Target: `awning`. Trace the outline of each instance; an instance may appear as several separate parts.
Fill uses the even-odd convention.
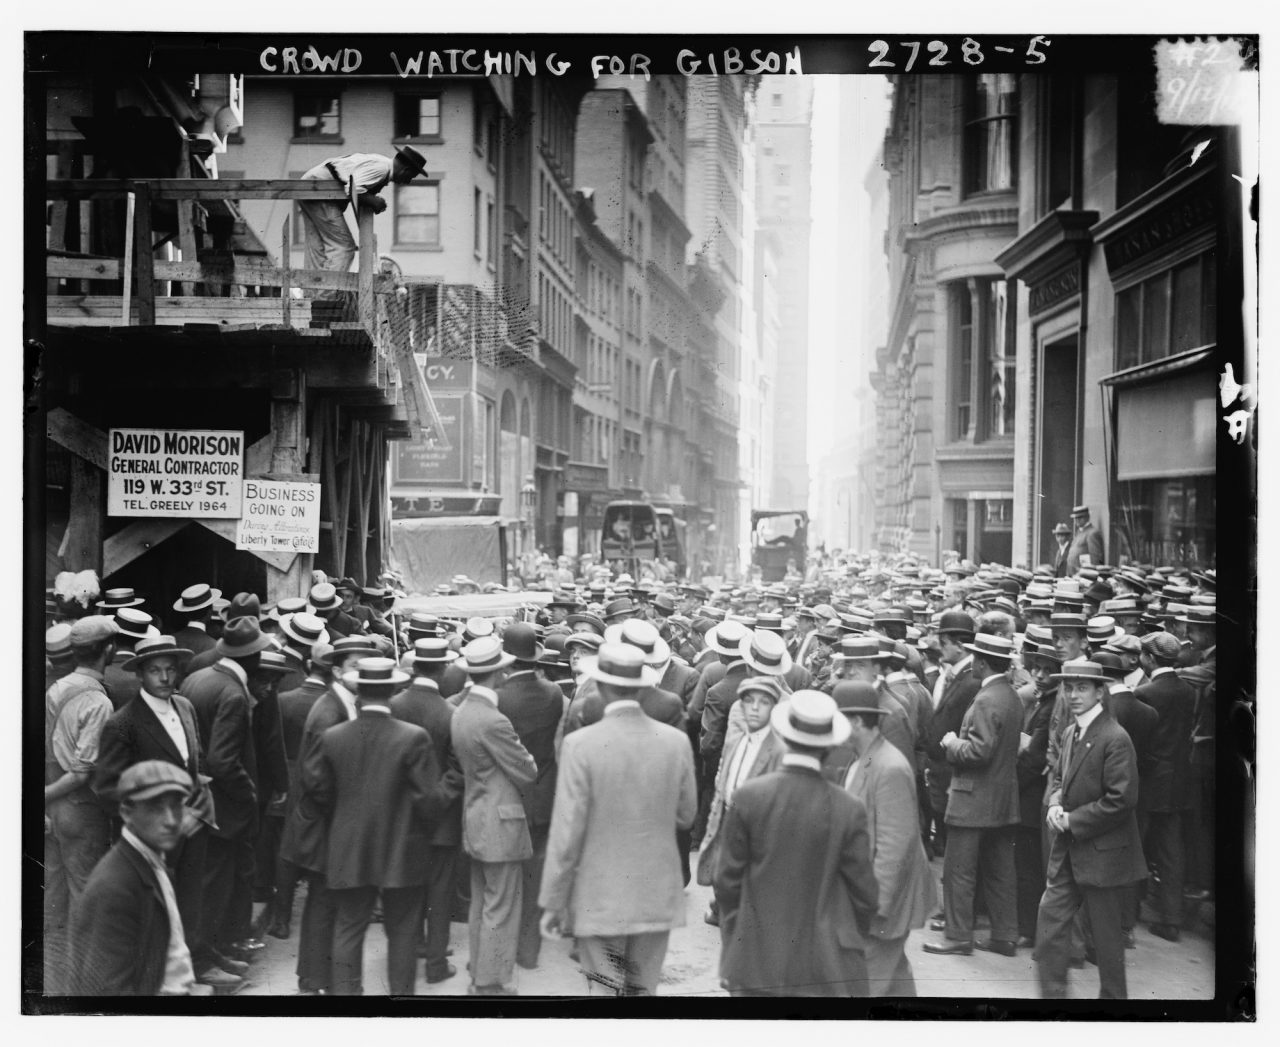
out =
[[[1216,383],[1212,372],[1203,368],[1167,377],[1156,383],[1125,386],[1116,389],[1116,415],[1117,479],[1121,481],[1214,474],[1216,468],[1217,414],[1215,408]]]

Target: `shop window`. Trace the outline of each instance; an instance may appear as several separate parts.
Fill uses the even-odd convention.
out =
[[[1216,259],[1211,250],[1118,292],[1116,298],[1116,368],[1122,370],[1216,342]]]
[[[294,95],[294,139],[337,139],[341,133],[341,104],[339,96],[330,92],[321,93],[300,91]]]
[[[1216,503],[1215,476],[1199,476],[1121,482],[1116,485],[1117,496],[1112,504],[1120,510],[1113,517],[1118,562],[1130,561],[1202,568],[1214,566],[1216,559]]]
[[[442,132],[441,96],[434,94],[401,94],[396,96],[394,114],[394,133],[397,138],[416,140],[420,139],[439,140]]]
[[[440,189],[438,181],[397,186],[395,198],[395,244],[403,246],[421,246],[440,247]]]
[[[964,190],[966,195],[1013,189],[1016,184],[1016,132],[1017,78],[1011,74],[981,74],[965,79]]]

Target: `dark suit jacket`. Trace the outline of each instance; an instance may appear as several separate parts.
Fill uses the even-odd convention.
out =
[[[565,699],[559,687],[530,671],[516,674],[508,678],[498,692],[498,710],[510,720],[521,743],[533,758],[538,770],[536,780],[519,788],[530,827],[550,826],[557,776],[556,743],[557,729],[565,712]]]
[[[673,660],[669,662],[658,685],[661,689],[676,694],[681,701],[682,708],[687,710],[699,681],[699,674],[689,666],[681,664]]]
[[[333,639],[353,635],[363,635],[365,631],[361,622],[340,609],[325,618],[326,631],[330,634],[331,643]]]
[[[93,791],[114,810],[118,802],[117,788],[120,775],[129,767],[148,760],[163,760],[183,768],[196,783],[202,768],[202,743],[196,714],[191,704],[185,697],[175,694],[171,699],[182,723],[189,756],[185,761],[164,727],[140,694],[108,719],[101,734],[92,782]],[[215,811],[209,787],[202,786],[193,805],[211,824]]]
[[[949,732],[959,732],[964,717],[981,687],[981,681],[974,678],[971,665],[954,678],[946,687],[937,706],[933,710],[927,733],[926,750],[931,761],[946,766],[946,757],[939,741]]]
[[[220,658],[215,649],[216,645],[216,640],[215,645],[204,650],[196,653],[189,659],[184,669],[185,675],[182,682],[199,671],[213,666]]]
[[[860,801],[808,768],[783,767],[779,771],[749,780],[739,787],[727,816],[715,879],[722,929],[721,978],[732,988],[759,989],[790,995],[839,996],[866,995],[866,970],[862,952],[879,899],[871,858],[866,809]]]
[[[1016,761],[1021,826],[1038,829],[1042,823],[1041,803],[1045,790],[1050,718],[1057,692],[1055,688],[1043,694],[1025,710],[1021,732],[1030,736],[1031,740],[1025,749],[1019,751]]]
[[[1152,770],[1146,783],[1148,800],[1144,805],[1146,810],[1160,813],[1185,809],[1188,803],[1188,784],[1192,734],[1195,709],[1195,692],[1174,672],[1158,673],[1150,683],[1138,688],[1135,694],[1138,699],[1156,710],[1158,719],[1151,741],[1150,753]]]
[[[128,995],[157,995],[163,984],[170,931],[168,915],[154,871],[132,845],[121,839],[105,854],[92,871],[83,893],[71,914],[71,953],[74,993],[87,996]]]
[[[674,727],[687,735],[687,719],[682,702],[676,694],[659,687],[649,687],[639,691],[637,697],[642,710],[651,718]]]
[[[429,830],[444,804],[441,775],[429,737],[424,730],[376,709],[362,709],[355,720],[336,725],[320,738],[316,759],[307,763],[303,773],[303,787],[319,810],[330,812],[325,873],[327,886],[335,890],[359,887],[397,888],[421,885],[427,881]]]
[[[226,666],[214,665],[188,676],[182,687],[195,710],[202,739],[206,739],[206,773],[212,777],[211,787],[218,820],[217,835],[227,838],[256,833],[259,819],[258,802],[260,794],[257,781],[258,765],[252,718],[253,701],[236,676]]]
[[[1006,678],[999,675],[980,689],[964,718],[958,733],[960,742],[946,753],[952,769],[945,820],[948,825],[971,828],[986,828],[1017,824],[1020,818],[1016,764],[1020,732],[1023,720],[1022,704]]]
[[[429,842],[432,846],[457,846],[461,839],[461,801],[464,785],[463,775],[452,747],[451,726],[454,708],[445,701],[432,681],[415,682],[391,699],[390,708],[397,719],[420,726],[428,732],[441,777],[440,783],[442,807],[431,828]]]
[[[1076,725],[1073,717],[1063,728],[1059,761],[1052,774],[1049,805],[1060,804],[1070,817],[1068,833],[1052,832],[1047,872],[1051,881],[1069,853],[1071,874],[1077,884],[1098,887],[1114,887],[1133,883],[1148,876],[1136,818],[1139,785],[1136,755],[1129,737],[1104,708],[1090,724],[1079,744],[1074,741]]]
[[[734,761],[734,754],[740,746],[747,744],[747,735],[743,734],[735,741],[727,757],[722,759],[715,780],[715,789],[706,824],[705,832],[699,852],[696,874],[698,883],[705,886],[712,884],[720,852],[720,833],[726,808],[725,795],[729,771]],[[743,780],[760,776],[777,770],[786,751],[786,745],[778,735],[770,728]],[[825,775],[827,760],[823,765]]]
[[[719,759],[724,742],[729,709],[737,699],[737,690],[740,683],[752,674],[752,670],[743,662],[739,662],[723,674],[720,680],[707,690],[701,721],[702,727],[700,749],[704,759],[714,765]]]
[[[121,650],[117,652],[113,662],[105,667],[103,677],[103,686],[112,704],[114,710],[120,710],[140,693],[140,680],[134,672],[122,670],[123,663],[133,657],[133,652]]]
[[[1133,691],[1121,691],[1107,695],[1106,709],[1129,736],[1135,751],[1140,784],[1138,806],[1139,813],[1148,810],[1148,783],[1154,768],[1152,756],[1152,741],[1158,725],[1159,715],[1154,708],[1139,700]]]
[[[455,663],[451,663],[445,669],[439,681],[439,687],[442,697],[448,699],[462,692],[469,683],[469,678],[466,672]]]
[[[309,871],[323,873],[325,866],[327,823],[326,813],[318,808],[303,790],[294,807],[288,812],[280,844],[280,857]],[[308,764],[318,759],[320,739],[329,728],[348,721],[346,708],[336,694],[327,689],[313,704],[306,720],[299,755],[298,774],[301,779],[306,780]]]
[[[216,646],[216,642],[205,630],[186,625],[173,634],[178,647],[188,649],[195,655],[211,649]]]
[[[300,687],[278,694],[281,719],[281,737],[288,773],[288,797],[285,816],[286,820],[297,803],[300,789],[300,759],[306,721],[312,707],[327,689],[322,682],[304,680]]]
[[[1068,550],[1067,559],[1067,575],[1075,575],[1081,567],[1080,558],[1081,554],[1088,554],[1094,566],[1105,562],[1103,536],[1090,522],[1084,526],[1073,538]]]
[[[283,741],[282,715],[278,693],[259,700],[252,711],[252,724],[255,749],[258,759],[258,770],[256,778],[260,804],[267,805],[274,793],[287,793],[289,788],[289,765]]]

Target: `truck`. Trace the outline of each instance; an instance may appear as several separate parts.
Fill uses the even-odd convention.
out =
[[[765,582],[783,581],[790,566],[802,575],[806,564],[808,514],[805,510],[782,509],[760,509],[751,512],[751,553],[753,566],[759,569],[761,580]]]

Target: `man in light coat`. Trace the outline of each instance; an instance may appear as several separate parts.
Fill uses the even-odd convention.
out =
[[[516,995],[511,983],[515,963],[522,907],[522,862],[534,855],[521,789],[536,781],[538,770],[535,760],[521,742],[511,721],[499,711],[497,691],[515,657],[503,651],[498,639],[490,634],[469,642],[456,662],[472,680],[451,721],[452,744],[464,776],[463,848],[471,860],[470,910],[469,915],[471,980],[469,995]]]
[[[628,644],[604,644],[590,672],[606,705],[603,719],[564,738],[539,904],[543,907],[542,930],[548,937],[574,933],[591,994],[651,995],[655,994],[671,928],[684,925],[683,883],[675,833],[692,825],[697,802],[692,753],[684,732],[645,715],[635,695],[658,683],[658,674],[644,664],[644,653]]]
[[[889,712],[880,704],[875,687],[860,681],[838,683],[834,696],[840,711],[849,721],[853,746],[858,755],[839,784],[866,806],[871,858],[879,891],[879,904],[871,923],[865,954],[869,996],[914,997],[916,993],[913,972],[904,950],[911,930],[922,927],[936,902],[936,890],[919,831],[915,774],[905,756],[880,733],[881,718]]]

